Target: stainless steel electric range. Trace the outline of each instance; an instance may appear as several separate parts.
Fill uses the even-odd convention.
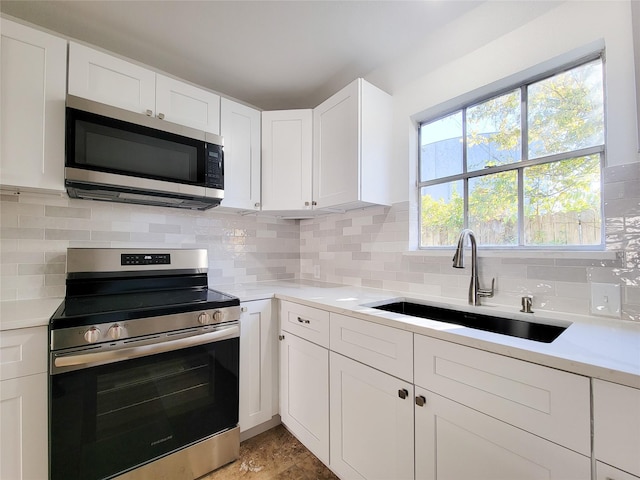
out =
[[[240,300],[207,287],[207,250],[148,249],[69,249],[67,255],[67,295],[50,320],[49,411],[50,480],[95,480],[102,479],[137,480],[154,478],[195,479],[237,458],[239,450],[238,407],[239,335]]]

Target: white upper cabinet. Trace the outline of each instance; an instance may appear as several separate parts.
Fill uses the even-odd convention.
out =
[[[175,79],[170,78],[130,62],[76,43],[70,42],[69,51],[69,72],[68,93],[74,95],[146,115],[152,116],[185,126],[219,134],[220,130],[220,97],[216,94]]]
[[[139,113],[155,115],[155,102],[156,76],[155,72],[110,55],[70,41],[69,48],[69,72],[68,93],[74,95]]]
[[[157,117],[171,122],[217,134],[220,132],[220,96],[211,92],[163,75],[157,74],[156,79],[156,105]]]
[[[349,209],[375,204],[389,205],[390,201],[389,179],[391,175],[391,130],[392,101],[391,96],[362,79],[357,79],[313,110],[313,198],[318,209],[326,208]]]
[[[261,138],[260,111],[228,99],[222,97],[221,101],[220,124],[220,130],[224,140],[224,169],[225,197],[220,206],[245,210],[260,210],[261,202],[261,184],[260,180],[261,168],[260,144]]]
[[[64,136],[66,80],[66,41],[62,39],[13,22],[3,18],[1,22],[1,76],[0,139],[1,145],[0,184],[18,188],[64,191]]]
[[[262,112],[262,211],[297,210],[312,209],[312,110],[308,109],[295,110],[271,111]]]

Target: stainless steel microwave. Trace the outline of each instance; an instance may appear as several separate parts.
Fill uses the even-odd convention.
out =
[[[203,210],[218,206],[224,197],[224,158],[222,137],[217,135],[74,96],[68,96],[66,112],[66,140],[65,185],[70,197],[77,198]]]

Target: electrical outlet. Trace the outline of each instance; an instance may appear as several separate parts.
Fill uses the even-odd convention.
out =
[[[621,315],[621,289],[619,284],[595,283],[591,283],[591,313],[595,315],[615,317],[619,318]]]
[[[320,266],[321,265],[317,264],[313,266],[313,275],[315,279],[319,279],[320,277]]]

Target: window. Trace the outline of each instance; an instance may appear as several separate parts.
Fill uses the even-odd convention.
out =
[[[576,248],[603,245],[601,184],[604,161],[604,124],[603,63],[601,57],[525,84],[420,125],[419,187],[420,205],[420,247],[453,246],[463,228],[473,229],[479,244],[504,247],[546,247]]]

